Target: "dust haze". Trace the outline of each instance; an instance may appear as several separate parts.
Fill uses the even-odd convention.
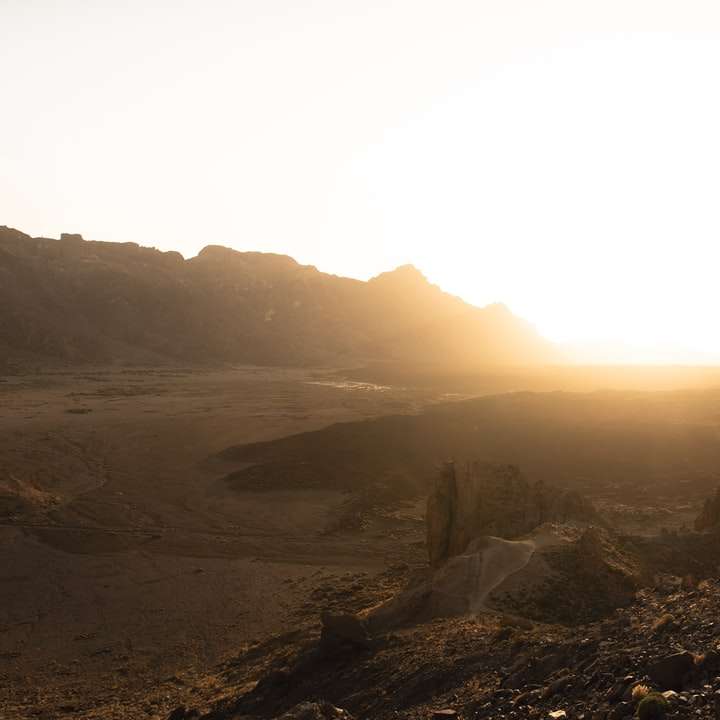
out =
[[[210,248],[191,261],[132,245],[88,242],[77,236],[41,240],[4,228],[0,252],[4,316],[0,501],[2,552],[2,706],[5,717],[274,717],[286,712],[331,712],[322,700],[357,716],[424,716],[440,703],[460,713],[488,717],[539,678],[536,672],[511,682],[497,665],[541,652],[548,634],[569,653],[576,633],[605,635],[621,608],[640,624],[644,613],[658,614],[675,579],[692,578],[691,597],[713,599],[720,506],[712,499],[720,481],[720,368],[560,365],[562,351],[504,308],[477,309],[433,286],[414,268],[402,268],[366,283],[326,275],[282,257]],[[473,645],[469,686],[461,644],[450,675],[440,660],[418,665],[422,654],[459,634]],[[589,692],[578,686],[576,702],[605,704],[603,682]],[[413,685],[417,673],[444,673],[443,685]],[[643,681],[644,665],[607,671]],[[553,693],[534,696],[536,707],[559,705]],[[507,643],[507,661],[480,648]],[[711,638],[682,640],[695,653]],[[370,669],[388,665],[382,681]]]
[[[0,565],[0,720],[720,720],[720,333],[717,328],[718,217],[720,14],[712,3],[460,1],[332,2],[62,2],[7,0],[0,9]]]

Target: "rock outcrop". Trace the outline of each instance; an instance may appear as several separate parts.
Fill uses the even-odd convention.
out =
[[[702,511],[695,521],[694,525],[697,531],[716,530],[720,530],[720,488],[718,488],[714,497],[706,499]]]
[[[467,465],[463,472],[458,472],[454,463],[446,463],[428,500],[426,519],[428,552],[431,566],[438,567],[451,557],[462,553],[473,539],[489,535],[510,539],[521,536],[548,522],[563,523],[573,521],[590,522],[599,520],[593,507],[578,494],[549,487],[542,483],[531,484],[516,466],[475,462]]]
[[[647,670],[647,673],[651,680],[661,689],[678,691],[682,690],[686,680],[695,668],[695,658],[693,654],[687,651],[680,651],[682,652],[673,653],[651,663]]]

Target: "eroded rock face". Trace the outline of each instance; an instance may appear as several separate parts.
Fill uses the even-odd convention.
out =
[[[720,488],[718,488],[714,497],[706,499],[704,505],[703,509],[698,517],[695,521],[695,529],[698,531],[720,529]]]
[[[489,535],[505,538],[515,538],[528,533],[546,522],[591,521],[598,519],[591,505],[576,493],[548,487],[542,483],[530,484],[516,466],[475,462],[468,464],[463,471],[458,471],[454,463],[445,464],[433,492],[428,499],[426,519],[428,551],[431,565],[435,567],[441,565],[449,558],[462,553],[473,539]]]

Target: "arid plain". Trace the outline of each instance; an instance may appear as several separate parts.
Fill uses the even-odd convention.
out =
[[[308,371],[243,368],[230,370],[174,369],[86,369],[4,377],[0,387],[0,453],[8,481],[0,490],[2,506],[0,609],[0,704],[16,718],[37,709],[51,717],[74,710],[76,693],[97,706],[119,703],[137,687],[145,694],[152,681],[158,682],[158,712],[177,688],[178,680],[162,683],[179,670],[206,665],[241,643],[284,630],[309,599],[314,588],[337,574],[374,574],[399,556],[412,555],[412,546],[337,537],[327,531],[347,497],[343,493],[326,491],[237,493],[222,480],[227,470],[213,456],[232,444],[272,439],[346,420],[413,411],[441,395],[338,380],[332,375]],[[423,529],[418,522],[397,520],[398,531]]]
[[[0,532],[0,703],[7,718],[36,717],[162,717],[194,691],[211,701],[206,670],[224,658],[301,626],[318,625],[319,610],[340,600],[358,608],[396,592],[409,568],[426,564],[423,492],[386,496],[375,487],[363,494],[362,482],[340,478],[295,488],[275,471],[243,478],[253,462],[241,462],[228,448],[272,441],[344,422],[417,413],[438,403],[451,407],[464,398],[521,389],[591,390],[635,385],[635,370],[593,374],[572,370],[438,379],[409,374],[408,385],[392,384],[387,369],[348,372],[274,368],[88,367],[27,370],[5,375],[0,383],[0,450],[5,478],[0,494],[2,525]],[[709,385],[716,378],[709,370],[667,371],[643,375],[652,390]],[[674,523],[684,522],[696,514],[709,480],[686,503]],[[345,446],[329,437],[326,454],[342,469]],[[323,433],[308,435],[322,452]],[[429,462],[424,474],[431,478],[437,468]],[[295,473],[304,460],[290,456]],[[355,428],[347,436],[363,442]],[[302,434],[295,444],[307,446]]]

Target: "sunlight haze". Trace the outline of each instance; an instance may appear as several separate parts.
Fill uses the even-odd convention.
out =
[[[684,0],[0,0],[0,720],[512,720],[720,720],[720,49],[720,2]]]
[[[286,254],[327,272],[365,279],[404,263],[415,264],[432,282],[476,305],[502,302],[553,341],[583,345],[606,360],[620,343],[644,360],[660,357],[701,362],[720,359],[717,276],[720,265],[720,94],[720,18],[715,2],[376,2],[246,0],[242,2],[108,2],[5,0],[0,7],[0,78],[3,108],[0,118],[0,222],[38,236],[75,232],[92,239],[136,242],[193,256],[207,244]]]

